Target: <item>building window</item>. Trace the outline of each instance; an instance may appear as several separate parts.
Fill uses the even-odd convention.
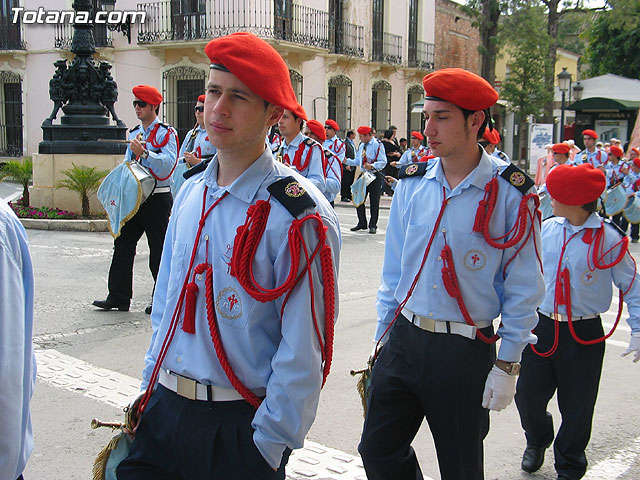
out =
[[[9,157],[21,157],[23,154],[23,124],[22,101],[22,84],[20,76],[16,73],[5,71],[0,71],[0,156]]]
[[[409,136],[411,131],[417,131],[421,132],[424,128],[422,121],[422,110],[420,106],[414,106],[418,102],[424,101],[424,90],[422,86],[418,85],[414,85],[409,88],[407,94],[407,133]]]
[[[384,39],[383,41],[384,33],[384,0],[373,0],[373,4],[372,17],[373,21],[372,28],[372,60],[377,61],[383,61],[384,52],[383,51]]]
[[[419,13],[418,4],[418,0],[409,0],[409,15],[408,38],[408,59],[409,65],[414,65],[417,60],[417,53],[418,23]]]
[[[386,81],[382,80],[375,83],[372,88],[372,128],[376,129],[379,133],[389,128],[391,124],[391,84]]]
[[[209,36],[207,29],[206,0],[171,0],[171,17],[173,37],[174,40],[184,40],[206,38]]]
[[[291,83],[297,100],[300,105],[302,105],[303,83],[303,76],[299,73],[293,70],[289,70]]]
[[[293,9],[293,4],[292,0],[274,0],[274,33],[276,38],[291,41],[292,37]]]
[[[342,132],[345,132],[351,128],[351,110],[352,88],[352,81],[347,77],[343,75],[338,75],[330,79],[328,85],[328,118],[335,120],[338,124]]]
[[[0,50],[24,50],[26,47],[22,39],[20,22],[13,24],[13,14],[12,9],[19,6],[19,0],[0,0]]]
[[[181,143],[187,132],[195,126],[194,106],[199,96],[205,93],[205,84],[208,72],[203,70],[191,67],[176,67],[163,72],[163,98],[164,96],[162,116],[163,121],[171,125],[177,130],[180,141]]]

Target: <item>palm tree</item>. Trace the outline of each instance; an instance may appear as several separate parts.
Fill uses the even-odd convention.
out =
[[[33,172],[32,157],[25,157],[24,161],[10,161],[4,164],[4,165],[0,170],[0,180],[9,179],[21,184],[23,188],[22,204],[27,207],[30,203],[29,194],[29,186],[32,180]]]
[[[102,180],[109,172],[109,170],[97,171],[95,167],[79,166],[72,164],[74,167],[60,172],[69,178],[60,181],[56,184],[56,188],[65,188],[78,193],[81,201],[82,209],[82,216],[87,217],[90,215],[90,206],[89,197],[98,190]]]

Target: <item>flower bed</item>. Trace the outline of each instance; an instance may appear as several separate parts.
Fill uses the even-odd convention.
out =
[[[24,206],[17,201],[9,204],[19,218],[34,219],[79,219],[81,217],[75,213],[56,208]]]

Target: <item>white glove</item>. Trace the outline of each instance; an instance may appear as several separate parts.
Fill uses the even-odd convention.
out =
[[[499,411],[507,407],[512,401],[515,395],[516,387],[516,376],[508,374],[494,365],[487,378],[483,395],[482,407],[492,410]]]
[[[630,340],[629,345],[625,351],[620,355],[623,357],[628,355],[634,353],[633,363],[637,363],[640,359],[640,333],[632,333]]]

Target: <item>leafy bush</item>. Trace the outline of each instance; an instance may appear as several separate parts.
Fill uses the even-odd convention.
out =
[[[86,217],[90,216],[90,209],[89,196],[97,191],[103,178],[109,173],[109,170],[98,171],[95,167],[79,166],[72,164],[72,168],[64,170],[60,172],[69,178],[60,181],[56,184],[56,188],[66,188],[79,194],[82,207],[82,215]]]
[[[29,192],[28,188],[32,180],[33,171],[32,158],[30,157],[25,157],[23,161],[10,161],[5,163],[0,171],[0,182],[6,178],[17,182],[21,184],[23,188],[23,195],[22,199],[23,205],[28,206],[29,204]]]
[[[21,203],[21,199],[19,201],[10,203],[10,206],[19,218],[34,219],[78,219],[78,215],[74,213],[56,208],[26,206]]]

